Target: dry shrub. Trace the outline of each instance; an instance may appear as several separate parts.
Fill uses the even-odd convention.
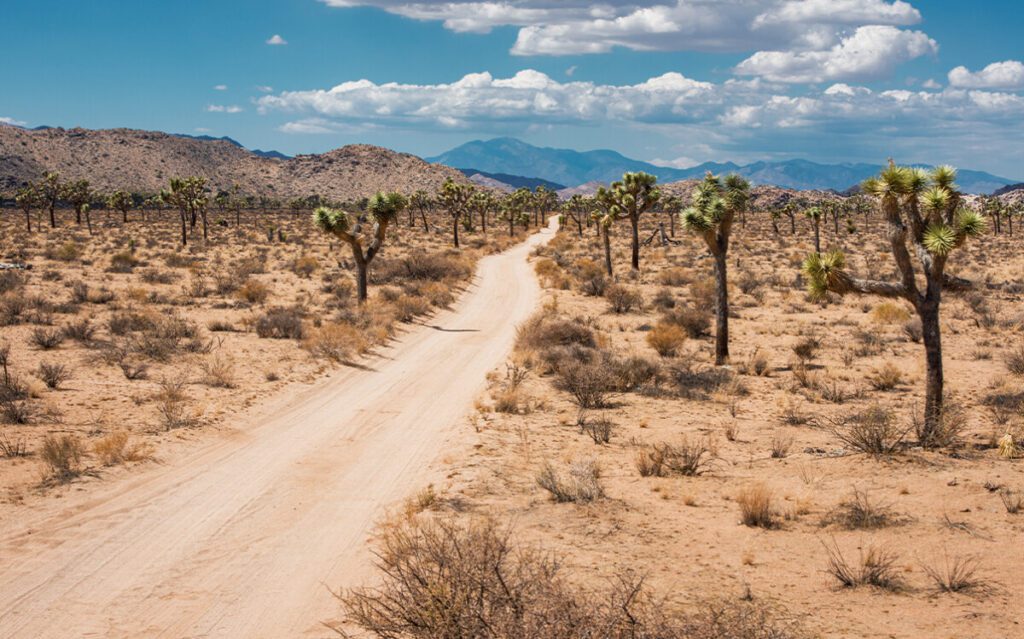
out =
[[[37,371],[37,375],[49,389],[57,389],[63,383],[72,377],[71,371],[64,364],[41,362]]]
[[[813,360],[821,346],[821,342],[818,337],[813,335],[801,338],[791,349],[800,362],[805,364]]]
[[[648,593],[643,581],[628,574],[620,575],[607,591],[595,592],[576,585],[587,580],[563,577],[563,564],[557,557],[536,547],[515,545],[507,528],[501,528],[492,520],[478,520],[462,526],[447,518],[417,517],[405,519],[386,527],[378,537],[375,564],[383,578],[378,586],[349,590],[337,594],[347,622],[380,639],[526,639],[567,639],[583,637],[598,639],[791,639],[806,636],[798,626],[779,620],[778,615],[764,605],[745,602],[705,603],[684,615]]]
[[[638,470],[642,476],[666,476],[672,474],[684,476],[700,476],[710,470],[710,463],[714,456],[714,451],[708,439],[692,440],[684,436],[678,444],[661,443],[652,445],[648,448],[638,453],[635,462]]]
[[[902,328],[904,333],[909,340],[918,344],[923,338],[923,327],[920,318],[912,318],[903,324]]]
[[[747,360],[739,365],[739,370],[743,375],[760,376],[770,376],[772,372],[768,358],[761,352],[759,348],[755,348]]]
[[[255,321],[255,331],[260,338],[286,339],[302,339],[305,334],[302,318],[303,314],[302,310],[296,307],[275,307],[268,310]]]
[[[880,368],[874,370],[868,377],[868,381],[872,388],[879,391],[889,391],[899,386],[903,379],[902,371],[891,362],[888,362]]]
[[[1005,364],[1009,372],[1014,375],[1024,377],[1024,345],[1020,345],[1005,357]]]
[[[669,376],[674,385],[676,393],[681,397],[689,399],[706,399],[712,394],[730,382],[733,378],[729,370],[696,363],[685,359],[678,360],[669,370]]]
[[[740,490],[735,499],[740,509],[742,523],[747,526],[769,529],[777,527],[778,523],[773,508],[773,492],[765,484],[760,483],[747,486]]]
[[[855,487],[851,496],[841,502],[824,517],[822,521],[823,526],[834,524],[848,530],[877,529],[900,523],[900,518],[895,515],[888,504],[876,502],[869,498],[868,493]]]
[[[397,320],[406,323],[410,322],[418,316],[425,315],[430,312],[432,306],[430,300],[420,296],[402,295],[393,303],[395,310]]]
[[[627,313],[635,308],[640,309],[643,305],[643,298],[641,294],[637,289],[618,284],[614,284],[605,290],[604,296],[609,303],[610,308],[614,313],[619,314]]]
[[[297,258],[296,258],[292,265],[292,270],[298,277],[309,278],[319,267],[319,262],[315,257],[308,255],[303,255]]]
[[[84,318],[70,323],[64,326],[62,331],[67,338],[71,339],[83,344],[87,344],[91,343],[95,334],[95,328],[92,324],[90,318]]]
[[[717,297],[717,285],[715,279],[710,277],[706,277],[690,283],[689,288],[692,304],[697,308],[714,309]]]
[[[1004,488],[999,491],[1001,500],[1008,514],[1017,514],[1024,510],[1024,493],[1008,488]]]
[[[202,371],[201,383],[209,387],[231,389],[237,386],[235,379],[234,364],[231,360],[220,356],[216,356],[208,360],[201,362],[200,367]]]
[[[558,503],[579,502],[591,502],[604,496],[604,489],[600,482],[600,468],[595,460],[580,460],[571,463],[567,473],[563,474],[558,472],[550,462],[545,463],[538,474],[536,481],[539,486],[550,493],[553,499]]]
[[[880,324],[901,324],[907,322],[911,316],[909,311],[900,304],[889,302],[882,302],[875,307],[872,312],[872,320]]]
[[[166,431],[192,426],[196,421],[195,416],[189,414],[187,410],[188,397],[185,392],[185,379],[175,380],[165,379],[160,382],[160,389],[154,397],[157,404],[156,408]]]
[[[658,277],[659,283],[665,286],[681,287],[690,283],[692,279],[686,269],[679,267],[670,267],[659,272]]]
[[[571,393],[575,402],[581,409],[604,408],[608,406],[609,397],[616,387],[616,381],[608,367],[599,362],[562,361],[558,366],[556,372],[557,377],[555,384],[558,389]]]
[[[898,424],[891,410],[879,405],[873,405],[862,411],[832,420],[831,432],[846,445],[860,452],[878,457],[892,455],[904,448],[906,437],[912,427],[903,427]]]
[[[29,342],[33,345],[43,350],[51,350],[56,348],[64,341],[65,336],[62,330],[55,328],[48,328],[40,327],[34,329],[30,335]]]
[[[662,357],[674,357],[687,339],[687,333],[683,328],[676,324],[672,324],[664,322],[659,322],[647,333],[646,338],[647,343]]]
[[[784,435],[781,433],[775,433],[772,438],[771,445],[771,458],[781,459],[787,457],[794,440],[793,437]]]
[[[828,556],[827,572],[833,576],[843,588],[852,588],[870,586],[889,591],[899,591],[905,587],[897,565],[899,558],[895,552],[878,546],[868,545],[866,549],[860,551],[858,562],[854,564],[849,563],[840,550],[834,540],[831,546],[823,542]]]
[[[937,565],[922,564],[922,568],[932,581],[934,589],[939,592],[952,593],[965,593],[983,591],[988,589],[984,580],[978,575],[979,561],[978,557],[958,555],[952,557],[944,553],[942,562]]]
[[[579,284],[580,291],[585,295],[599,297],[604,295],[608,285],[607,279],[603,267],[595,261],[588,258],[584,258],[577,261],[574,266],[575,276]]]
[[[936,425],[931,429],[927,428],[925,421],[916,410],[911,415],[911,425],[919,444],[924,448],[943,448],[952,446],[958,443],[962,433],[967,427],[967,416],[962,406],[957,402],[947,399],[944,403],[941,413],[938,417]]]
[[[593,348],[596,344],[594,334],[592,330],[578,321],[568,320],[555,317],[546,312],[541,311],[530,318],[517,328],[516,349],[543,351],[558,346],[565,346],[576,345]]]
[[[314,357],[327,359],[342,363],[349,363],[357,356],[365,351],[368,346],[365,336],[359,329],[348,323],[341,322],[325,324],[315,331],[305,340],[303,345]]]
[[[93,446],[93,452],[104,466],[113,466],[129,462],[142,461],[151,457],[150,448],[144,443],[133,443],[128,432],[118,431],[109,434],[96,441]]]
[[[254,278],[249,278],[239,287],[236,293],[239,298],[251,304],[262,304],[268,299],[270,292],[269,286]]]
[[[41,460],[45,467],[49,478],[60,483],[67,482],[81,474],[81,462],[84,455],[84,450],[80,440],[76,436],[70,435],[48,436],[44,439],[43,445],[39,452]]]
[[[581,431],[589,436],[595,444],[606,444],[610,442],[611,436],[615,428],[615,424],[610,419],[604,418],[591,419],[581,415],[578,424]]]
[[[707,309],[714,307],[697,307],[679,306],[663,313],[662,322],[676,325],[684,329],[690,338],[699,338],[710,334],[711,316]]]
[[[0,435],[0,457],[11,459],[17,458],[26,457],[30,454],[28,447],[24,438],[16,439],[12,441],[5,435]]]

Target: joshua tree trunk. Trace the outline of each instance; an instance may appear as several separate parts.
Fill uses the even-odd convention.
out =
[[[459,238],[459,234],[458,229],[460,221],[460,216],[453,216],[453,239],[455,248],[460,248]]]
[[[943,368],[939,314],[939,304],[937,300],[922,303],[917,310],[922,323],[922,332],[926,358],[926,388],[924,426],[921,436],[922,443],[928,445],[940,429],[943,411]]]
[[[728,321],[729,309],[727,279],[727,260],[726,255],[724,251],[714,254],[716,282],[716,328],[715,361],[716,365],[725,365],[729,358],[729,348]]]
[[[200,214],[202,219],[203,238],[206,242],[208,239],[208,233],[207,214],[205,209],[206,208],[202,209]]]
[[[420,214],[424,229],[425,232],[429,232],[429,225],[425,213],[425,209],[422,207],[420,207]]]
[[[357,299],[360,304],[364,303],[367,299],[368,291],[367,264],[360,249],[353,245],[353,254],[355,258],[357,281]]]
[[[486,223],[487,212],[486,209],[482,210],[480,214],[481,220],[481,227],[482,233],[486,234],[487,230]]]
[[[609,232],[609,228],[604,228],[602,232],[604,249],[606,271],[609,276],[613,275]],[[598,228],[600,229],[601,225],[599,223]]]
[[[514,227],[515,217],[510,212],[508,216],[509,222],[509,236],[512,237],[514,236]]]
[[[91,224],[91,213],[87,208],[85,211],[85,217],[88,231],[89,235],[93,235],[93,230]]]
[[[815,252],[821,254],[820,237],[820,221],[817,219],[812,219],[814,230]]]
[[[51,228],[56,228],[55,213],[55,207],[53,203],[51,203],[48,208],[49,210],[49,216],[51,224]]]
[[[182,246],[187,246],[187,213],[183,208],[180,212],[181,224],[181,232]]]
[[[675,225],[676,215],[672,214],[669,214],[670,224],[670,237],[675,238]]]
[[[789,217],[791,224],[791,235],[795,235],[796,233],[795,220],[795,215],[789,215]]]
[[[631,228],[631,268],[635,271],[639,271],[639,244],[638,217],[634,216],[630,216]]]

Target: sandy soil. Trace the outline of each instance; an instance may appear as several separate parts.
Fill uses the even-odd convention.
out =
[[[4,574],[0,587],[0,637],[139,636],[273,637],[328,634],[321,624],[338,613],[328,589],[363,582],[367,577],[367,533],[384,508],[437,476],[427,463],[468,436],[456,427],[483,387],[486,373],[509,353],[517,325],[536,308],[540,292],[526,259],[531,249],[551,238],[550,231],[531,236],[525,244],[481,260],[472,286],[453,307],[426,320],[360,369],[345,369],[298,395],[251,407],[231,434],[125,477],[62,493],[63,499],[38,499],[4,522],[0,550]]]

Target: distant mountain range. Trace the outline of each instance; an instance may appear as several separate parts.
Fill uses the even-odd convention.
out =
[[[223,141],[243,149],[247,148],[239,142],[227,136],[217,137],[206,135],[172,134],[178,137],[186,138],[205,141]],[[292,156],[289,156],[275,150],[265,151],[257,149],[245,149],[258,156],[271,159],[276,159],[285,160],[292,159]]]
[[[624,172],[643,171],[657,176],[662,183],[702,177],[708,171],[715,173],[739,173],[754,183],[801,190],[815,189],[845,191],[880,171],[883,166],[863,163],[823,164],[799,159],[739,165],[731,162],[719,163],[710,162],[684,169],[660,166],[629,158],[613,150],[580,151],[534,146],[517,139],[504,137],[485,141],[473,141],[426,160],[458,168],[470,176],[474,172],[492,176],[498,175],[515,176],[519,179],[538,177],[572,187],[591,182],[607,183],[619,179]],[[1018,182],[976,170],[960,169],[958,182],[964,193],[987,194]]]
[[[535,189],[539,186],[544,186],[546,189],[554,191],[565,189],[565,185],[553,182],[542,178],[528,177],[503,173],[490,173],[474,169],[460,169],[465,176],[476,182],[486,185],[490,185],[494,183],[506,186],[510,190],[521,188]],[[485,179],[473,179],[477,176],[481,176]]]

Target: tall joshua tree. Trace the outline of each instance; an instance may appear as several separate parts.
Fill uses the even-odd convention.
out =
[[[709,173],[694,191],[692,206],[681,213],[681,218],[684,228],[702,237],[714,259],[716,282],[716,332],[715,359],[716,365],[724,365],[729,357],[728,315],[729,311],[727,273],[727,257],[732,226],[736,215],[746,210],[749,199],[749,182],[737,175],[727,175],[724,180]]]
[[[90,211],[90,204],[97,194],[92,190],[89,182],[83,179],[68,183],[64,188],[63,198],[71,204],[76,214],[76,223],[81,224],[83,213],[86,220],[89,234],[92,234],[91,218]]]
[[[888,229],[887,235],[899,275],[899,281],[879,281],[854,278],[845,271],[845,256],[838,251],[810,254],[802,266],[808,279],[810,296],[823,299],[829,291],[840,295],[853,293],[905,299],[913,306],[921,320],[927,372],[924,423],[919,434],[922,446],[936,445],[942,431],[943,409],[943,369],[940,326],[940,305],[944,287],[963,288],[968,283],[944,273],[949,256],[969,238],[984,233],[985,218],[962,205],[962,198],[955,184],[956,170],[950,167],[940,167],[929,173],[919,169],[897,166],[890,161],[889,167],[864,183],[864,191],[877,199]],[[919,279],[925,284],[924,292],[919,289]]]
[[[51,226],[51,228],[56,228],[55,209],[57,204],[63,196],[64,189],[60,179],[59,173],[53,172],[47,172],[37,186],[40,202],[48,210]]]
[[[473,186],[459,184],[448,178],[444,183],[439,194],[438,199],[447,210],[452,219],[453,229],[453,243],[456,248],[460,247],[458,231],[459,221],[469,212],[469,204],[475,190]]]
[[[128,214],[134,203],[133,197],[127,192],[123,190],[115,190],[107,199],[107,206],[122,213],[123,224],[128,222]]]
[[[39,194],[35,186],[30,183],[17,191],[15,197],[16,204],[25,214],[27,230],[30,234],[32,230],[31,215],[32,209],[39,205],[40,201]]]
[[[205,208],[207,203],[206,178],[194,177],[184,178],[171,178],[169,188],[161,191],[159,197],[162,203],[178,208],[181,220],[181,232],[182,246],[187,245],[188,223],[190,218],[195,219],[198,212],[203,211],[204,229],[204,239],[205,237]]]
[[[611,193],[620,215],[629,219],[631,226],[631,266],[633,270],[639,270],[639,220],[643,213],[652,208],[660,198],[660,193],[655,187],[657,179],[654,175],[641,172],[625,173],[622,180],[612,184]]]
[[[594,209],[592,215],[603,241],[606,272],[609,276],[613,276],[613,266],[611,257],[610,232],[612,226],[622,213],[614,193],[603,187],[599,187],[594,197]]]
[[[315,225],[323,231],[331,234],[349,245],[352,251],[357,271],[357,297],[360,304],[367,300],[367,269],[384,244],[389,226],[397,220],[398,216],[408,205],[408,200],[398,192],[386,193],[379,192],[368,201],[366,213],[356,217],[344,211],[321,207],[317,208],[313,215]],[[373,224],[369,229],[363,227],[368,224]]]
[[[818,206],[813,206],[804,210],[803,214],[811,221],[814,232],[814,240],[815,252],[820,254],[821,250],[820,237],[820,227],[823,214],[823,209]]]
[[[414,209],[419,212],[422,223],[424,228],[424,232],[429,232],[429,226],[427,221],[426,212],[431,206],[432,202],[429,194],[423,190],[417,190],[410,196],[409,217],[409,225],[411,229],[415,224]]]

